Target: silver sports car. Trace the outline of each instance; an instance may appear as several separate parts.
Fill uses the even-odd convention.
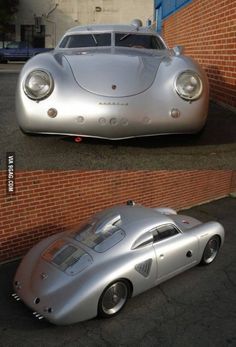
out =
[[[214,261],[224,241],[224,228],[217,222],[202,223],[194,218],[176,214],[174,210],[167,208],[145,208],[130,201],[125,205],[112,207],[96,214],[87,222],[70,231],[57,234],[43,240],[29,251],[20,264],[14,279],[14,298],[22,301],[34,311],[34,315],[40,319],[45,318],[54,324],[65,325],[89,319],[97,316],[106,317],[111,317],[117,314],[124,306],[129,298],[137,295],[182,272],[200,263],[207,265]]]
[[[209,94],[207,77],[202,68],[190,58],[182,55],[182,48],[177,46],[173,49],[169,49],[163,39],[153,30],[143,26],[139,20],[135,20],[129,25],[98,25],[75,27],[66,32],[54,51],[38,55],[29,60],[22,69],[19,79],[16,96],[16,112],[19,125],[24,133],[58,134],[75,136],[104,138],[113,140],[133,137],[166,134],[189,133],[198,133],[203,127],[207,119]]]

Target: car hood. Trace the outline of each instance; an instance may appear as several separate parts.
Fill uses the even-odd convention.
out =
[[[154,80],[159,67],[164,55],[155,55],[148,53],[136,53],[137,49],[127,54],[127,49],[125,53],[117,52],[113,53],[79,52],[72,54],[64,55],[68,62],[72,70],[76,82],[83,88],[92,93],[104,96],[115,97],[124,97],[134,95],[141,93],[150,87]]]

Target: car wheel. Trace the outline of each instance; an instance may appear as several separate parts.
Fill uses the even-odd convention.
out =
[[[126,281],[122,280],[117,280],[109,285],[104,291],[100,298],[98,306],[98,314],[100,317],[109,318],[113,317],[121,311],[125,305],[128,299],[130,293],[130,289],[129,285]]]
[[[2,64],[6,64],[8,61],[2,56],[0,56],[0,63]]]
[[[213,236],[208,242],[204,250],[201,262],[202,265],[208,265],[212,263],[215,259],[219,251],[220,245],[220,238],[217,236]]]

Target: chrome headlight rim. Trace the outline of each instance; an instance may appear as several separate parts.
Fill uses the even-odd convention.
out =
[[[54,81],[51,74],[48,70],[44,69],[35,69],[29,72],[24,80],[23,87],[24,92],[29,99],[37,101],[43,100],[49,97],[52,92],[53,92],[54,88]],[[42,73],[47,75],[48,80],[49,84],[49,88],[47,92],[41,95],[39,95],[37,96],[30,92],[29,88],[27,88],[27,82],[29,81],[33,74],[37,74],[38,73]]]
[[[181,72],[180,72],[175,79],[174,84],[174,88],[179,97],[187,101],[194,101],[200,98],[203,92],[203,84],[202,79],[198,73],[196,71],[192,70],[185,70]],[[194,96],[190,96],[181,92],[179,89],[178,82],[180,78],[181,77],[186,74],[186,75],[188,74],[196,78],[199,84],[199,90]]]

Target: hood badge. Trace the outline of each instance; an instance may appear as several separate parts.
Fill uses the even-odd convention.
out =
[[[118,89],[117,88],[117,87],[114,83],[112,86],[113,91],[114,90]]]
[[[40,276],[42,280],[46,280],[48,278],[48,274],[47,274],[43,272],[40,274]]]
[[[128,103],[111,102],[99,102],[99,105],[106,106],[128,106]]]

